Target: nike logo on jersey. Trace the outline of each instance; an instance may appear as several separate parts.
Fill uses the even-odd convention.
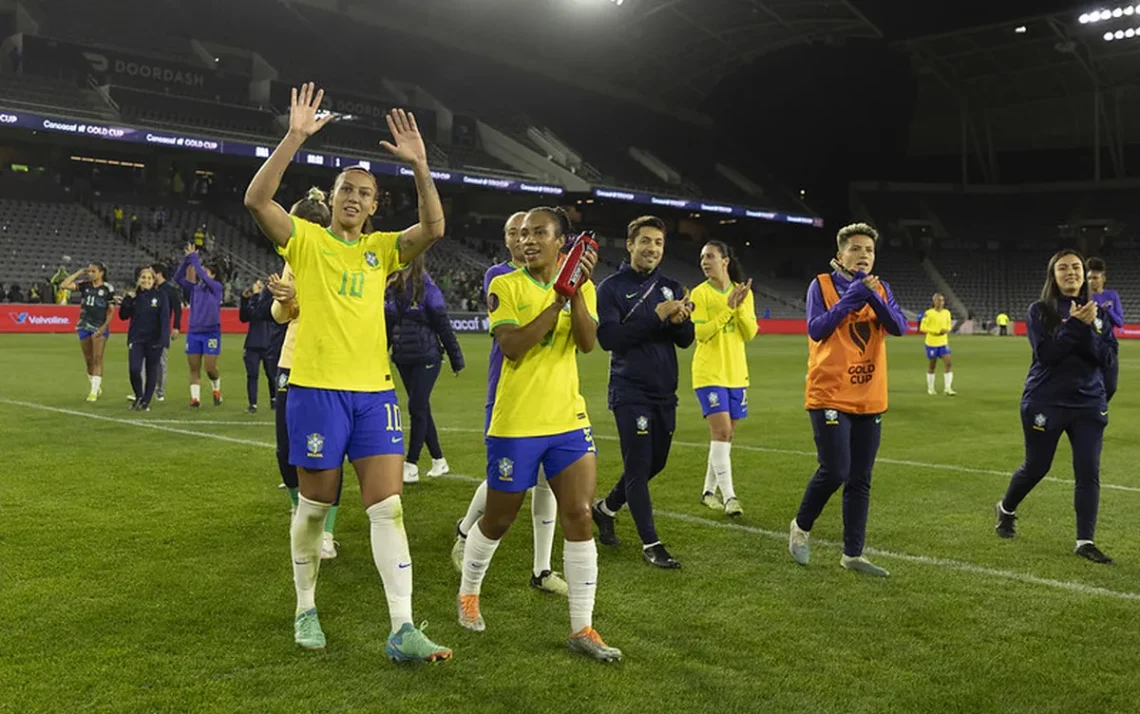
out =
[[[527,310],[532,305],[528,304],[518,305],[518,310],[522,311],[523,310]]]
[[[393,436],[395,437],[391,437],[391,443],[396,444],[396,443],[400,443],[402,440],[402,436]]]
[[[626,299],[631,299],[637,296],[638,292],[636,290],[635,292],[628,294],[624,295]]]
[[[337,254],[336,252],[323,249],[322,248],[321,253],[321,254],[327,256],[331,256],[335,257]]]
[[[1108,415],[1108,411],[1103,411],[1099,413],[1102,416],[1106,416]]]

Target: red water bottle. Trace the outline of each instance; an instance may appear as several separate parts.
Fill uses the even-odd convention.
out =
[[[584,281],[584,277],[581,267],[581,259],[587,249],[597,252],[598,245],[591,232],[584,232],[574,239],[560,268],[554,283],[554,289],[558,294],[571,299]]]

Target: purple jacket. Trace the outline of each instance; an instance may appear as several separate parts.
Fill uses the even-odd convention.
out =
[[[1093,295],[1092,298],[1095,303],[1102,308],[1106,318],[1114,327],[1122,327],[1124,324],[1124,313],[1119,295],[1115,290],[1107,289],[1102,292]],[[1104,304],[1111,301],[1111,306],[1105,309]]]
[[[889,334],[899,336],[905,334],[907,329],[907,319],[894,297],[890,287],[885,281],[881,282],[887,297],[885,302],[877,292],[868,289],[861,281],[866,275],[861,272],[856,273],[853,281],[833,271],[830,276],[841,299],[829,311],[826,307],[818,279],[812,281],[807,294],[807,325],[809,337],[818,342],[829,337],[848,314],[867,305],[871,306],[880,322]]]
[[[465,367],[463,355],[451,324],[442,292],[425,271],[424,278],[424,294],[422,303],[412,304],[404,294],[397,295],[391,288],[387,291],[385,305],[385,317],[392,362],[398,364],[437,363],[442,359],[441,344],[446,352],[453,371],[459,371]]]
[[[189,297],[190,313],[187,334],[208,333],[219,332],[221,327],[220,313],[223,296],[223,284],[207,276],[197,253],[188,254],[174,275],[174,281],[185,290]],[[198,279],[196,283],[189,282],[186,278],[188,266],[194,266]]]

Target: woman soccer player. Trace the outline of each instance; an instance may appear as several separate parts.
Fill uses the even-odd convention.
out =
[[[81,290],[81,306],[79,319],[77,323],[77,332],[85,362],[89,383],[88,403],[96,401],[102,392],[101,388],[104,352],[114,311],[113,307],[114,297],[113,286],[104,282],[106,267],[102,262],[95,262],[64,279],[60,286],[62,290]]]
[[[596,342],[596,294],[590,278],[597,255],[588,251],[581,260],[583,282],[570,300],[555,292],[553,284],[560,268],[560,253],[570,229],[568,216],[560,208],[534,208],[528,213],[519,238],[527,267],[493,278],[488,296],[492,334],[500,346],[504,359],[495,380],[495,397],[486,438],[488,491],[485,512],[466,538],[462,582],[457,600],[460,625],[475,632],[485,630],[479,599],[482,580],[498,545],[513,522],[527,491],[535,486],[541,466],[556,497],[564,535],[564,570],[568,587],[571,627],[569,649],[603,661],[620,660],[621,650],[607,646],[591,625],[598,571],[590,511],[596,484],[596,449],[584,401],[580,393],[576,354],[591,352]]]
[[[441,368],[442,357],[441,344],[446,352],[453,373],[457,376],[464,367],[463,355],[451,325],[442,293],[426,272],[425,259],[422,254],[394,276],[388,287],[386,301],[386,322],[392,360],[399,372],[407,393],[411,427],[403,478],[405,483],[419,482],[418,463],[425,441],[432,458],[432,465],[428,477],[437,477],[449,473],[449,466],[443,455],[430,406],[430,397]]]
[[[944,364],[944,395],[949,396],[956,396],[956,392],[952,389],[953,376],[951,358],[951,351],[948,345],[948,335],[952,326],[952,317],[949,310],[945,309],[945,297],[940,293],[935,293],[932,297],[932,306],[924,312],[920,322],[919,331],[925,335],[925,346],[928,363],[927,380],[927,394],[936,396],[935,381],[937,361],[941,358]]]
[[[299,490],[297,468],[289,463],[289,438],[286,417],[289,387],[288,382],[293,356],[300,307],[296,301],[293,275],[287,263],[281,276],[272,275],[266,288],[274,298],[271,314],[275,322],[287,327],[280,337],[279,358],[276,366],[277,396],[274,402],[276,430],[276,453],[281,477],[290,499],[292,511],[295,515],[299,500]],[[331,219],[324,192],[315,187],[309,190],[306,197],[292,206],[290,214],[321,226],[327,226]],[[343,472],[341,472],[335,498],[325,517],[320,552],[321,560],[336,559],[337,553],[334,531],[343,481]]]
[[[1088,266],[1087,279],[1091,293],[1091,298],[1101,308],[1104,319],[1112,329],[1123,327],[1125,320],[1122,303],[1119,294],[1114,290],[1105,288],[1106,276],[1106,265],[1103,259],[1098,257],[1088,258]],[[1106,368],[1105,375],[1106,401],[1111,401],[1118,386],[1119,363],[1115,360],[1110,368]]]
[[[710,447],[701,503],[732,517],[741,515],[743,511],[732,484],[731,445],[737,422],[748,415],[747,392],[749,382],[746,343],[756,336],[758,329],[750,280],[745,279],[743,270],[732,249],[723,242],[714,240],[707,243],[701,251],[701,268],[708,280],[697,287],[689,295],[697,344],[692,359],[692,383],[710,432]],[[719,487],[721,498],[715,493]]]
[[[1067,433],[1072,450],[1075,481],[1074,502],[1077,523],[1075,554],[1099,564],[1113,561],[1095,546],[1094,539],[1099,503],[1099,465],[1108,412],[1105,375],[1115,364],[1119,345],[1102,309],[1090,297],[1090,284],[1085,280],[1084,258],[1074,250],[1063,250],[1051,257],[1040,299],[1028,308],[1027,331],[1033,354],[1021,401],[1021,415],[1026,453],[1024,463],[1014,472],[1004,498],[994,507],[997,515],[996,532],[1002,539],[1015,537],[1016,508],[1049,471],[1061,433]]]
[[[186,257],[174,276],[174,281],[189,294],[190,314],[188,330],[186,336],[186,353],[188,357],[191,401],[189,407],[196,408],[200,406],[200,381],[203,361],[212,386],[214,406],[222,405],[220,373],[216,364],[221,351],[221,305],[224,287],[217,277],[217,264],[203,267],[195,246],[189,245],[185,248]]]
[[[552,553],[557,515],[557,501],[546,478],[537,478],[531,493],[531,511],[534,552],[529,583],[532,588],[545,592],[566,596],[568,592],[567,584],[560,573],[552,570]],[[510,273],[527,264],[519,238],[526,219],[526,212],[517,212],[509,217],[503,228],[504,242],[511,259],[490,266],[484,274],[483,291],[484,296],[490,295],[490,283],[496,277]],[[467,536],[485,511],[488,487],[485,479],[477,488],[465,515],[456,525],[456,539],[452,549],[452,561],[456,570],[462,574]],[[488,368],[488,387],[485,409],[484,433],[489,429],[498,375],[502,368],[503,355],[497,341],[492,340]]]
[[[130,408],[137,411],[149,411],[152,398],[155,392],[160,370],[159,365],[163,351],[169,345],[171,316],[171,310],[167,293],[156,286],[155,272],[149,267],[145,267],[140,270],[135,288],[124,297],[119,308],[120,319],[130,321],[128,332],[129,364],[130,381],[136,397]],[[143,375],[145,367],[145,386]]]
[[[417,257],[444,235],[445,217],[428,165],[426,148],[412,115],[394,109],[386,119],[395,143],[381,142],[398,160],[410,164],[418,195],[419,223],[400,233],[364,232],[365,223],[378,209],[378,181],[363,167],[351,167],[338,174],[333,185],[331,223],[327,228],[290,215],[272,199],[288,166],[305,141],[333,118],[332,113],[317,117],[323,94],[310,83],[292,93],[289,131],[254,178],[246,192],[245,205],[294,272],[295,293],[304,313],[298,323],[287,412],[291,464],[298,467],[300,498],[290,535],[297,600],[294,624],[295,641],[305,649],[321,649],[326,643],[314,606],[322,526],[338,486],[341,464],[347,455],[357,473],[363,503],[370,520],[373,559],[385,585],[391,628],[385,652],[397,661],[429,661],[451,658],[451,651],[432,642],[412,624],[412,565],[405,531],[402,502],[403,440],[400,416],[387,355],[384,296],[388,275]]]
[[[884,577],[890,574],[863,557],[873,464],[880,444],[882,415],[887,409],[887,368],[886,335],[902,336],[907,331],[907,319],[887,284],[871,273],[879,233],[868,224],[858,223],[841,228],[837,235],[837,256],[832,261],[833,272],[820,274],[810,285],[807,293],[808,365],[805,400],[814,433],[819,466],[806,488],[797,514],[790,527],[789,552],[796,563],[807,565],[810,558],[810,531],[832,495],[843,486],[842,508],[844,546],[840,566],[854,572]]]

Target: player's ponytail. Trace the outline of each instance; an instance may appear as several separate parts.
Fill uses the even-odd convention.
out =
[[[706,243],[706,247],[712,247],[717,249],[720,253],[722,257],[728,259],[727,272],[731,282],[739,284],[743,284],[746,280],[743,268],[734,250],[725,242],[718,240],[711,240]]]

